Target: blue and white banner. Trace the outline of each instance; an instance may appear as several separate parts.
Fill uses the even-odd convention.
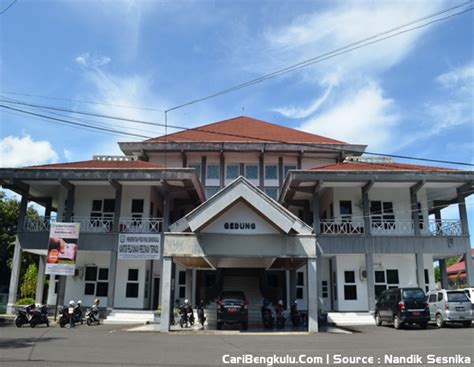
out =
[[[161,251],[161,234],[119,234],[118,252],[117,255],[118,259],[127,260],[135,260],[139,259],[144,260],[156,260],[160,259]]]

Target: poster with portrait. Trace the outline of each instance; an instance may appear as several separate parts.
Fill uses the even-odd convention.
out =
[[[57,275],[74,275],[75,269],[79,235],[80,227],[80,223],[65,223],[57,222],[51,224],[48,246],[46,269],[46,274]]]

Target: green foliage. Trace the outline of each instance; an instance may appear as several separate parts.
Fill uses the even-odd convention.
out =
[[[27,305],[35,303],[35,300],[32,298],[23,298],[19,299],[16,303],[18,305]]]
[[[18,221],[20,203],[14,197],[6,197],[6,193],[4,191],[0,191],[0,288],[4,287],[8,287],[10,276],[11,263],[13,255],[15,239]],[[31,263],[36,262],[36,256],[26,252],[22,252],[22,262],[20,272],[20,279],[22,279],[26,270]],[[27,210],[27,217],[32,218],[40,218],[38,213],[34,208],[30,207]]]
[[[23,277],[20,288],[20,293],[21,297],[33,297],[35,296],[36,288],[38,273],[38,269],[35,263],[31,263],[28,267]]]

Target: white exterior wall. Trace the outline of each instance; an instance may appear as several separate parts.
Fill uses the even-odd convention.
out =
[[[148,307],[148,299],[149,295],[145,298],[146,271],[149,270],[150,261],[142,260],[117,260],[117,268],[115,290],[115,308],[134,309],[142,309]],[[126,285],[128,281],[128,269],[138,269],[138,281],[139,285],[138,296],[137,298],[126,298]]]
[[[335,270],[337,274],[337,287],[338,311],[368,311],[367,288],[367,284],[366,280],[362,280],[359,275],[360,273],[360,269],[365,269],[365,255],[350,254],[352,255],[340,255],[336,256],[337,269]],[[355,271],[355,284],[357,287],[357,300],[344,300],[344,271]]]

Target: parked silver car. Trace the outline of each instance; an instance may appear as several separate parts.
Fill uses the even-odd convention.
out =
[[[467,296],[470,300],[472,304],[474,305],[474,293],[474,288],[466,288],[462,289],[457,289],[465,292]],[[473,305],[473,309],[474,309],[474,307]]]
[[[470,327],[473,319],[471,308],[472,308],[470,300],[462,290],[437,290],[428,292],[427,297],[427,301],[429,305],[430,317],[431,321],[435,321],[438,328],[442,328],[447,322],[462,323],[464,327]]]

